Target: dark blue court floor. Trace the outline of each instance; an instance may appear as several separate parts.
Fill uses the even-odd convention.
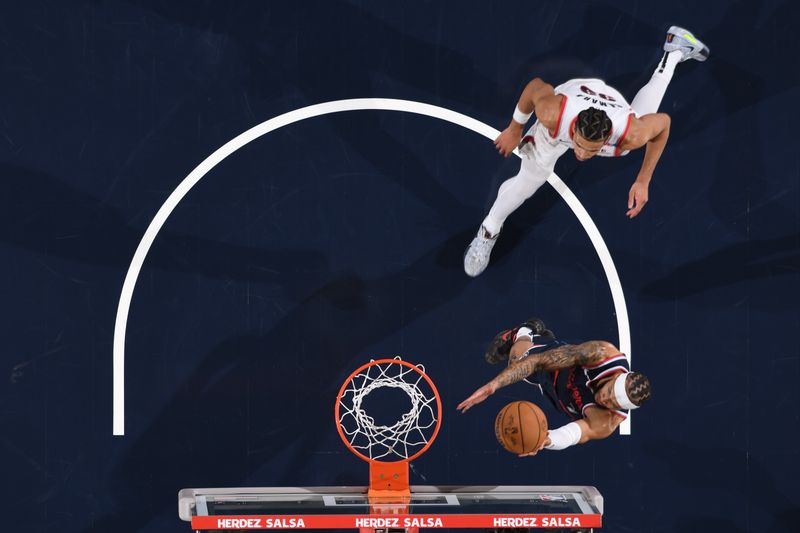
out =
[[[591,484],[606,497],[605,529],[610,532],[800,532],[800,422],[796,404],[800,374],[800,198],[798,34],[800,10],[793,2],[342,2],[34,0],[0,8],[0,254],[0,291],[4,308],[0,337],[0,494],[4,503],[3,532],[188,532],[175,511],[178,489],[203,486],[366,485],[368,466],[347,452],[333,426],[333,399],[345,375],[374,356],[399,355],[425,366],[443,394],[443,431],[429,452],[411,464],[415,484]],[[555,167],[600,229],[619,273],[630,319],[633,367],[652,378],[654,399],[633,416],[632,434],[521,460],[498,448],[493,432],[494,414],[509,400],[530,399],[546,407],[552,427],[566,423],[528,387],[512,385],[462,416],[455,406],[498,371],[483,362],[483,348],[498,330],[538,315],[564,340],[619,339],[611,292],[596,252],[574,213],[549,185],[509,218],[487,273],[473,280],[462,273],[462,254],[491,204],[499,184],[518,170],[518,160],[500,158],[487,138],[442,120],[395,111],[353,111],[304,120],[258,138],[222,161],[191,190],[166,221],[141,268],[127,320],[125,437],[112,436],[112,357],[116,315],[125,276],[144,232],[170,194],[197,165],[230,139],[268,119],[311,104],[350,98],[399,98],[445,107],[501,129],[507,125],[520,91],[534,75],[555,84],[577,77],[602,77],[631,99],[661,58],[665,30],[674,23],[688,27],[711,46],[710,60],[680,64],[661,107],[673,117],[670,139],[650,188],[650,202],[637,219],[626,219],[627,193],[641,162],[641,154],[578,163],[569,153]]]

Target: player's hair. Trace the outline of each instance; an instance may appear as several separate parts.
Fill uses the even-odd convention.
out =
[[[602,110],[590,107],[581,111],[577,117],[576,128],[582,137],[590,141],[604,141],[610,136],[612,127],[612,122],[606,113]]]
[[[629,398],[636,406],[640,406],[651,398],[651,385],[649,379],[643,374],[636,372],[630,372],[627,377],[625,383],[626,392]]]

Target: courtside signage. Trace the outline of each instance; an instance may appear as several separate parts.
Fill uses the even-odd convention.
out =
[[[192,516],[192,530],[224,530],[229,529],[248,530],[271,529],[347,529],[370,528],[380,529],[389,528],[571,528],[601,528],[601,514],[480,514],[450,514],[448,515],[306,515],[260,516]]]

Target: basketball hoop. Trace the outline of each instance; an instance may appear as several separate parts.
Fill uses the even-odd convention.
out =
[[[422,455],[431,445],[437,436],[441,423],[441,401],[438,391],[422,365],[415,365],[397,358],[373,360],[355,370],[344,382],[338,393],[335,406],[335,416],[338,432],[348,449],[370,465],[370,483],[369,496],[383,499],[387,503],[401,503],[410,496],[408,468],[408,463]],[[364,410],[364,401],[371,393],[382,388],[392,388],[406,393],[410,401],[410,409],[392,424],[380,424]]]

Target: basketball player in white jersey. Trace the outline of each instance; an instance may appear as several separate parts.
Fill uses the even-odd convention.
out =
[[[631,104],[616,90],[598,79],[573,79],[555,88],[538,78],[533,79],[524,89],[509,125],[494,141],[499,153],[507,157],[518,147],[522,158],[520,172],[500,185],[497,198],[464,256],[464,271],[470,276],[478,276],[488,265],[491,252],[506,218],[541,187],[553,171],[557,159],[571,148],[580,162],[597,155],[610,157],[623,156],[635,149],[647,147],[641,169],[629,192],[627,217],[636,217],[648,200],[648,187],[656,165],[665,147],[669,133],[670,117],[657,111],[677,64],[690,59],[706,61],[710,50],[687,30],[674,26],[669,29],[664,47],[665,53],[649,82],[638,92]],[[535,112],[536,121],[523,138],[523,127]]]

